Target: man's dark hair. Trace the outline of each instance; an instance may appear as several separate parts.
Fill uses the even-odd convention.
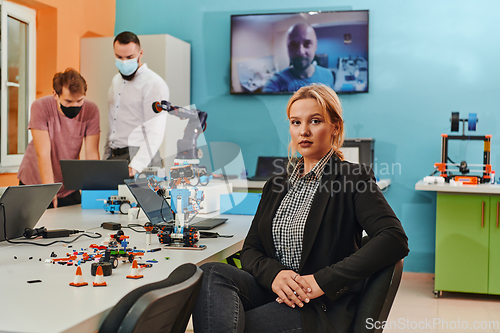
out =
[[[140,48],[140,43],[139,39],[136,34],[133,33],[129,31],[124,31],[117,35],[114,40],[113,45],[117,42],[124,45],[131,43],[131,42],[137,44]]]
[[[78,93],[85,95],[87,90],[87,85],[85,80],[80,73],[75,70],[71,68],[67,68],[64,72],[56,73],[53,78],[53,88],[59,97],[62,93],[63,87],[67,87],[71,94]]]

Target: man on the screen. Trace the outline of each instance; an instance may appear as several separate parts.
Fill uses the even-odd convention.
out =
[[[289,67],[273,75],[266,83],[263,88],[263,92],[294,92],[301,87],[314,83],[322,83],[332,88],[334,85],[334,80],[333,73],[329,70],[313,63],[317,47],[317,38],[313,27],[306,23],[299,23],[290,27],[287,33],[287,46],[290,63]]]

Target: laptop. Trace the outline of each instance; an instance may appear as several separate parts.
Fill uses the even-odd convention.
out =
[[[22,236],[26,228],[33,228],[47,208],[62,185],[60,182],[53,184],[29,185],[15,186],[11,186],[6,189],[0,199],[0,203],[3,203],[5,210],[5,222],[2,210],[0,206],[0,241],[5,241],[5,231],[4,226],[5,224],[7,238],[12,239],[17,238]]]
[[[125,184],[141,207],[144,212],[151,223],[156,224],[163,222],[169,222],[175,220],[171,209],[167,202],[148,187],[148,181],[142,177],[137,179],[126,179]]]
[[[189,224],[190,227],[193,227],[199,230],[210,230],[224,223],[229,219],[225,218],[219,218],[215,217],[217,218],[203,218],[205,219],[195,218],[192,223],[191,221]]]
[[[340,149],[343,152],[345,160],[354,163],[362,163],[370,167],[374,162],[374,145],[375,139],[369,138],[356,138],[354,139],[345,139],[343,145]]]
[[[60,162],[64,187],[69,190],[116,190],[119,184],[124,184],[124,179],[129,179],[128,162],[127,160],[61,160]]]
[[[288,160],[288,158],[284,157],[269,157],[259,156],[258,158],[255,176],[247,178],[248,180],[255,181],[267,181],[273,176],[280,174],[284,174],[286,171]]]
[[[136,200],[139,204],[151,223],[156,224],[162,222],[169,222],[175,220],[170,206],[168,202],[151,190],[148,186],[147,180],[143,178],[139,178],[137,179],[129,179],[125,180],[125,183]],[[189,225],[190,227],[194,227],[199,230],[209,230],[226,222],[228,218],[213,218],[205,219],[195,218]]]

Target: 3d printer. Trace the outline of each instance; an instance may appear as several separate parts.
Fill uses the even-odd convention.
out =
[[[492,134],[483,136],[477,135],[465,135],[465,123],[468,122],[468,131],[475,131],[477,122],[478,122],[477,114],[473,113],[470,113],[468,118],[464,119],[460,119],[459,112],[452,112],[451,121],[451,132],[459,132],[460,122],[462,122],[462,135],[454,135],[442,134],[441,157],[441,162],[433,164],[436,170],[435,172],[440,172],[440,176],[445,178],[445,181],[448,182],[452,179],[458,181],[468,184],[489,183],[491,179],[492,166],[490,160],[490,151]],[[466,161],[461,161],[460,164],[454,163],[448,156],[448,140],[475,140],[484,141],[484,145],[483,164],[470,164],[468,165]],[[469,170],[469,167],[477,167],[482,168],[477,170]],[[458,168],[460,175],[453,174],[452,171],[458,171],[454,168]],[[470,172],[480,173],[480,175],[469,175]]]

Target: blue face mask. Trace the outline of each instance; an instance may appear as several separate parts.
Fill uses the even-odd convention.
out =
[[[126,60],[122,60],[115,58],[115,64],[116,66],[119,70],[122,75],[127,76],[131,75],[132,74],[137,70],[138,66],[138,58],[130,59]]]

